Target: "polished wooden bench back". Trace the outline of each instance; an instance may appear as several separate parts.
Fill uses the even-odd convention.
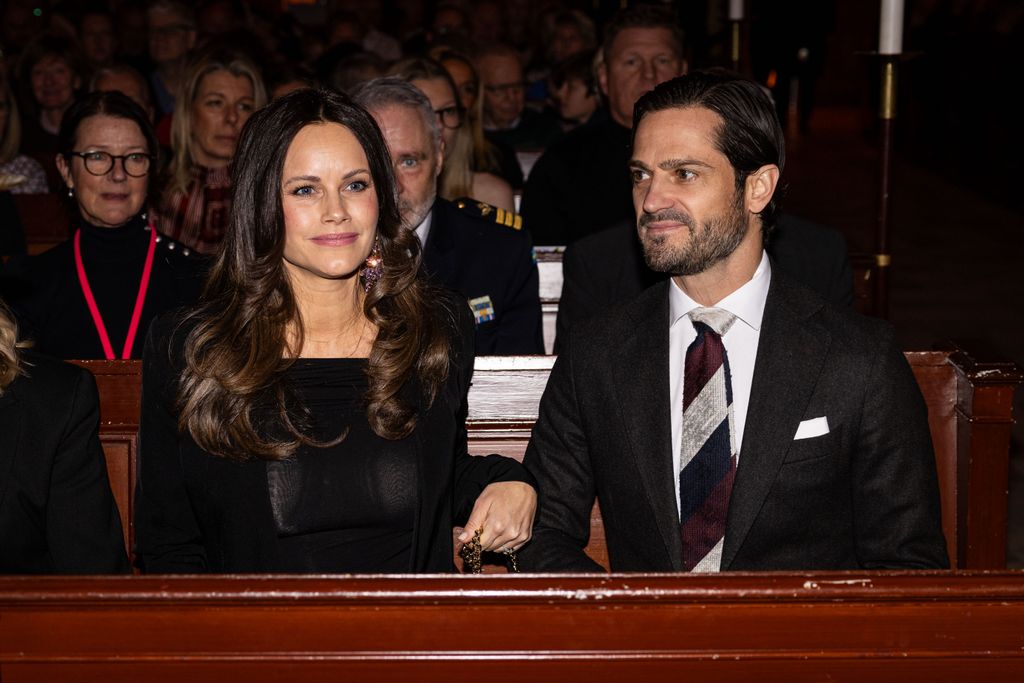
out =
[[[70,216],[62,196],[54,193],[40,194],[11,195],[22,223],[28,254],[38,254],[69,238]]]
[[[976,358],[964,350],[952,349],[940,351],[906,353],[927,404],[941,490],[943,523],[953,568],[998,569],[1005,568],[1009,442],[1012,423],[1012,401],[1015,388],[1022,380],[1021,369],[1009,361]],[[468,431],[471,453],[497,452],[522,460],[554,357],[548,356],[478,357],[469,399]],[[141,381],[139,361],[79,361],[96,376],[101,396],[101,433],[113,490],[122,515],[128,548],[131,544],[131,517]],[[595,505],[589,554],[607,568],[607,554],[599,509]]]
[[[559,683],[711,680],[718,682],[827,681],[853,682],[1020,681],[1024,668],[1024,572],[863,572],[853,573],[550,576],[286,577],[281,576],[32,578],[0,578],[0,680],[11,683],[73,681],[77,683],[242,681],[246,683],[368,681]]]

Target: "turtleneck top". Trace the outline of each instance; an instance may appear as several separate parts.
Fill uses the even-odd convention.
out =
[[[36,351],[63,359],[104,359],[104,351],[79,280],[74,253],[74,231],[80,230],[81,255],[85,273],[115,353],[120,357],[131,321],[151,237],[145,214],[140,214],[121,227],[98,227],[80,219],[72,228],[72,238],[40,255],[13,259],[8,265],[2,294],[15,311],[21,329],[20,336],[34,340]],[[145,335],[152,319],[161,313],[197,301],[208,260],[164,236],[159,236],[147,292],[130,358],[141,358]]]

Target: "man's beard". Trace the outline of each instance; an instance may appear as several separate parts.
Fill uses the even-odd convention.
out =
[[[414,230],[422,224],[433,207],[435,197],[431,195],[428,201],[415,204],[406,201],[400,198],[398,202],[399,211],[402,221],[403,227],[409,230]]]
[[[743,205],[743,194],[737,191],[736,200],[725,214],[713,217],[701,226],[688,214],[671,209],[652,214],[642,214],[637,222],[642,229],[652,223],[663,221],[674,221],[686,225],[689,232],[689,237],[683,244],[675,244],[669,235],[653,235],[648,231],[641,229],[639,233],[647,266],[655,271],[667,273],[673,276],[689,276],[704,272],[733,253],[747,233],[748,225]]]

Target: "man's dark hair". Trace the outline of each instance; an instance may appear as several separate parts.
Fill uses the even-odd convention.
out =
[[[693,107],[702,107],[716,112],[722,119],[714,142],[716,147],[729,161],[735,172],[737,190],[742,189],[748,176],[764,165],[775,164],[782,171],[785,160],[784,135],[771,97],[763,87],[755,82],[724,70],[702,70],[675,78],[660,84],[640,98],[635,105],[633,117],[633,139],[640,123],[646,115],[667,109]],[[759,214],[762,220],[762,236],[767,237],[774,225],[777,212],[777,193]]]
[[[676,44],[680,59],[685,56],[683,52],[685,41],[684,32],[672,10],[663,6],[647,4],[638,4],[618,11],[604,27],[602,49],[604,60],[608,61],[610,54],[610,50],[615,38],[624,30],[632,28],[657,29],[662,28],[671,32],[673,40]]]
[[[587,90],[587,94],[595,94],[597,90],[596,80],[593,67],[593,62],[595,54],[595,50],[587,50],[569,57],[561,62],[553,66],[549,78],[550,83],[556,88],[568,81],[577,80],[583,83]]]

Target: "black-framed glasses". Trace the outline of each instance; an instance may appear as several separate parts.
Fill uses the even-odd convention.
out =
[[[137,152],[124,155],[114,155],[101,151],[75,152],[67,152],[67,156],[76,156],[82,159],[86,170],[92,175],[101,176],[105,175],[111,171],[116,160],[121,160],[124,171],[129,176],[138,178],[147,175],[150,168],[153,157],[149,154]]]
[[[463,119],[462,109],[457,104],[438,110],[434,110],[440,124],[446,128],[451,129],[457,129],[462,125]]]

